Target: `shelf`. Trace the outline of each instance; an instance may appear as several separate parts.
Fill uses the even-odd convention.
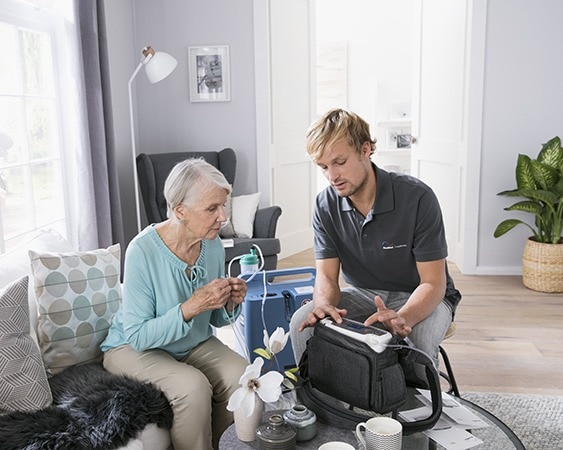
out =
[[[381,121],[377,123],[377,126],[383,128],[403,128],[410,127],[411,125],[411,121],[410,117],[405,119],[398,119],[385,121]]]
[[[411,152],[411,149],[407,148],[408,149],[385,148],[381,148],[383,149],[376,149],[375,154],[376,155],[378,154],[388,156],[410,156]]]

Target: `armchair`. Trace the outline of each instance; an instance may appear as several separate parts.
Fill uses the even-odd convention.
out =
[[[233,149],[226,148],[220,151],[159,153],[151,154],[140,153],[136,158],[137,168],[143,202],[149,223],[157,223],[166,219],[167,209],[163,191],[164,183],[171,169],[179,162],[185,159],[201,157],[221,171],[229,183],[233,185],[236,172],[236,155]],[[263,253],[264,261],[264,270],[275,270],[280,249],[280,241],[275,236],[277,223],[282,211],[279,206],[271,206],[256,210],[252,238],[233,238],[234,246],[226,248],[226,270],[229,261],[235,257],[249,252],[254,244],[258,245]],[[236,277],[240,272],[240,266],[235,262],[231,267],[231,274]]]

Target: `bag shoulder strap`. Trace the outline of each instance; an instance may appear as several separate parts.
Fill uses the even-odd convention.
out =
[[[371,416],[345,407],[343,403],[315,389],[307,378],[307,352],[305,352],[300,362],[300,373],[304,380],[303,384],[298,387],[297,394],[301,402],[315,413],[321,421],[330,425],[341,428],[354,429],[359,422],[368,420]],[[401,341],[391,345],[399,355],[399,361],[404,370],[412,370],[412,364],[420,364],[424,366],[427,384],[431,395],[432,411],[428,417],[411,422],[396,418],[402,423],[405,434],[409,434],[424,431],[433,427],[439,419],[442,412],[442,396],[439,375],[431,358],[423,352]],[[301,373],[301,368],[305,368],[305,373]]]

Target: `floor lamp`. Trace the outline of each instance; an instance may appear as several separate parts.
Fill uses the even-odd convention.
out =
[[[174,70],[177,65],[177,60],[169,54],[162,52],[155,52],[149,45],[142,50],[143,57],[131,77],[128,84],[130,122],[132,145],[132,157],[135,198],[137,227],[137,231],[141,232],[141,219],[137,170],[136,165],[136,150],[134,126],[133,106],[132,97],[132,85],[133,81],[143,66],[147,77],[152,84],[156,83],[164,79]]]

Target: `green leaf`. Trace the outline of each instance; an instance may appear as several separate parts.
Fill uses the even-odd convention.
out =
[[[271,359],[271,355],[269,351],[266,349],[260,348],[258,348],[254,350],[254,353],[258,354],[258,355],[263,357],[269,360]]]
[[[563,177],[561,177],[558,183],[550,189],[551,191],[552,192],[559,197],[559,201],[563,201]]]
[[[497,195],[502,196],[522,196],[518,193],[521,191],[517,190],[514,190],[507,190],[497,193]]]
[[[531,213],[537,215],[541,215],[543,211],[542,207],[539,203],[532,201],[523,201],[513,204],[512,206],[504,208],[504,210],[509,211],[521,211]]]
[[[536,183],[534,179],[531,167],[531,159],[528,155],[519,154],[517,162],[516,171],[516,180],[518,189],[536,189]]]
[[[553,205],[559,201],[560,197],[556,193],[546,190],[522,190],[523,196],[529,199],[540,201],[544,203],[549,205]]]
[[[499,224],[495,230],[494,233],[494,237],[497,238],[503,235],[512,229],[516,226],[520,224],[529,225],[522,221],[517,219],[507,219]]]
[[[298,380],[295,374],[288,370],[289,371],[285,371],[284,373],[286,377],[295,382],[299,381]]]
[[[542,146],[540,153],[538,154],[537,161],[538,161],[561,171],[560,168],[563,163],[563,149],[561,146],[561,141],[559,137],[555,136]]]
[[[531,161],[530,166],[535,182],[543,189],[548,189],[559,181],[559,172],[557,168],[541,162],[535,161]]]

